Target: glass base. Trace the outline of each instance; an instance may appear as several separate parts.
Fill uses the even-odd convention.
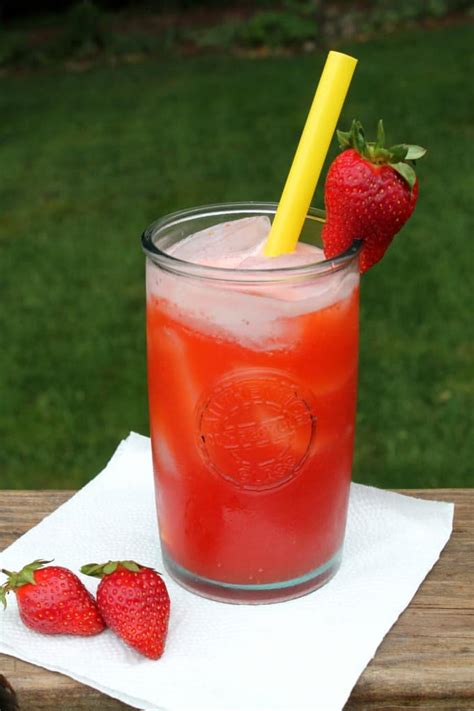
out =
[[[217,581],[198,576],[174,562],[163,549],[163,559],[165,567],[170,576],[180,585],[186,589],[201,596],[221,602],[236,604],[264,604],[287,601],[307,594],[323,586],[335,575],[340,566],[342,555],[342,547],[331,559],[321,566],[300,577],[285,581],[265,584],[243,585]]]

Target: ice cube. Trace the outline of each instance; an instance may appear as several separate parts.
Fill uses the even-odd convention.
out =
[[[261,254],[263,246],[269,233],[271,225],[268,216],[255,216],[222,223],[200,231],[189,236],[169,249],[168,253],[180,259],[202,265],[229,268],[238,268],[244,260]]]
[[[266,257],[261,253],[249,256],[242,260],[239,268],[252,270],[259,269],[268,269],[291,268],[313,264],[321,261],[325,259],[323,250],[315,246],[299,242],[296,248],[292,253],[284,254],[274,257]]]

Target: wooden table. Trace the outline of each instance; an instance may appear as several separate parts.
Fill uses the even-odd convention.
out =
[[[381,644],[375,657],[360,678],[346,706],[346,711],[394,710],[407,708],[447,710],[474,709],[474,594],[473,590],[474,562],[474,490],[417,490],[402,492],[423,498],[450,501],[456,503],[454,532],[438,563],[426,579],[411,603]],[[86,710],[115,711],[131,708],[59,674],[51,672],[0,654],[0,672],[17,692],[21,711],[82,711]],[[0,551],[72,495],[72,491],[2,491],[0,495]]]

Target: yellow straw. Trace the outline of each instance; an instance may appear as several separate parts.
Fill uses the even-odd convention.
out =
[[[265,256],[276,256],[294,251],[298,241],[329,147],[357,62],[356,58],[330,50],[299,143],[264,250]]]

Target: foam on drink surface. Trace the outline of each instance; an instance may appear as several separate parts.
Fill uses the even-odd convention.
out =
[[[148,297],[160,300],[160,308],[170,309],[171,314],[191,327],[221,338],[231,338],[254,348],[279,349],[287,347],[298,338],[298,323],[297,316],[316,311],[338,303],[342,306],[358,284],[359,274],[356,268],[342,270],[292,283],[264,283],[258,284],[217,281],[181,276],[157,267],[148,260],[147,267],[147,283]],[[324,253],[318,247],[299,242],[294,252],[276,257],[263,256],[263,248],[272,225],[267,216],[255,216],[222,223],[190,235],[168,249],[167,253],[178,259],[201,265],[227,269],[262,270],[300,267],[324,260]]]

